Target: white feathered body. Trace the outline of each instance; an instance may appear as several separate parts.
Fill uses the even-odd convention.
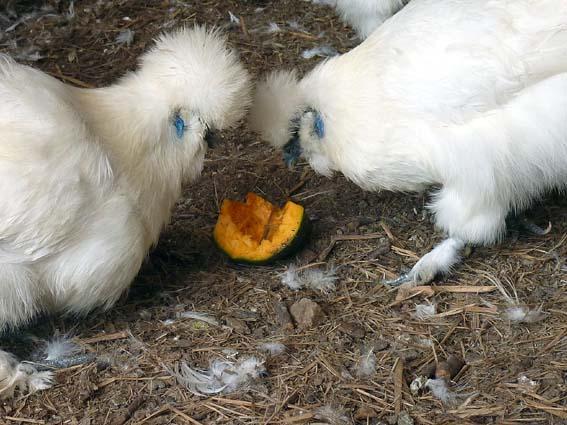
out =
[[[297,83],[293,74],[275,74],[259,87],[252,117],[253,126],[276,146],[283,146],[290,136],[289,116],[308,108],[318,111],[325,125],[325,135],[320,139],[315,136],[307,122],[302,122],[299,132],[303,154],[315,170],[323,174],[339,171],[364,189],[373,190],[415,191],[433,185],[442,185],[431,206],[439,226],[451,236],[470,243],[489,243],[499,239],[505,227],[505,218],[510,209],[526,207],[532,199],[555,187],[563,188],[567,183],[567,2],[551,0],[414,0],[349,53],[325,61]]]
[[[92,90],[73,88],[37,70],[16,63],[6,57],[0,57],[0,329],[22,325],[41,312],[85,313],[98,306],[109,308],[134,279],[149,248],[157,242],[160,232],[169,219],[172,207],[180,196],[182,184],[200,174],[206,149],[203,136],[207,126],[222,128],[232,124],[242,116],[248,103],[248,76],[233,53],[226,49],[222,37],[196,28],[162,37],[154,48],[142,58],[141,68],[110,87]],[[186,131],[179,138],[171,119],[177,113],[185,117]]]

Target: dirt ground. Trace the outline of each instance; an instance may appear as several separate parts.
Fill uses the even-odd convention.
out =
[[[317,176],[304,163],[291,172],[283,166],[281,155],[263,144],[243,126],[225,134],[222,146],[210,152],[202,178],[187,187],[169,226],[128,294],[110,312],[91,315],[83,320],[55,318],[43,321],[21,334],[5,337],[1,346],[26,358],[35,345],[31,341],[58,333],[71,333],[84,349],[96,354],[98,361],[58,371],[55,388],[5,402],[0,407],[0,424],[293,424],[297,423],[370,424],[567,424],[567,200],[554,194],[528,212],[529,219],[544,227],[551,221],[551,232],[538,237],[513,228],[500,246],[474,249],[452,276],[436,280],[434,290],[400,296],[379,282],[407,270],[442,237],[435,232],[426,209],[427,194],[366,193],[339,176],[330,180]],[[193,1],[80,0],[73,3],[51,0],[40,13],[35,2],[19,2],[17,17],[0,17],[0,49],[71,84],[90,87],[107,85],[136,65],[136,58],[159,32],[181,25],[206,24],[222,26],[254,76],[275,68],[296,67],[305,72],[322,58],[302,59],[301,51],[326,43],[342,53],[357,44],[350,29],[344,27],[327,7],[302,0],[255,1],[217,0]],[[242,199],[249,190],[280,204],[290,198],[304,205],[315,225],[311,242],[300,258],[261,268],[231,265],[213,245],[211,235],[222,198]],[[267,372],[249,387],[235,393],[201,397],[191,394],[165,370],[181,361],[204,369],[216,358],[237,359],[251,355],[265,359]],[[413,379],[452,354],[466,361],[450,388],[457,394],[455,403],[442,403],[427,390],[413,393],[408,389]],[[336,291],[326,294],[307,289],[293,291],[283,285],[279,276],[289,264],[311,265],[321,260],[323,269],[333,264],[339,277]],[[327,317],[317,326],[304,330],[282,328],[274,310],[283,303],[288,307],[303,297],[318,303]],[[501,283],[525,309],[540,309],[546,314],[533,323],[512,323],[505,312],[510,306],[494,285]],[[355,365],[370,349],[376,358],[376,371],[363,378]],[[222,327],[180,317],[178,313],[189,310],[208,313],[220,320]],[[261,342],[283,342],[288,351],[273,358],[259,352]],[[438,313],[421,320],[414,316],[416,304],[435,303]],[[131,44],[117,42],[116,37],[128,28],[135,33]],[[488,287],[487,292],[459,292],[459,288]],[[321,255],[337,236],[341,236],[327,256]],[[240,18],[239,24],[230,24],[229,12]],[[270,23],[277,23],[280,31],[268,31]]]

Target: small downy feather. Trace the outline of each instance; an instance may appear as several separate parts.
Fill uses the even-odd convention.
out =
[[[280,355],[286,352],[287,349],[285,345],[279,342],[266,342],[261,344],[260,343],[259,350],[262,352],[271,357],[275,357]]]
[[[343,410],[344,409],[334,407],[329,405],[325,405],[314,409],[313,414],[314,418],[328,424],[335,425],[347,425],[351,423],[350,419]]]
[[[355,375],[359,378],[369,378],[375,374],[376,370],[376,362],[377,360],[372,348],[362,353],[359,360],[356,365],[354,371]]]
[[[44,359],[50,361],[58,360],[75,354],[81,350],[81,348],[67,336],[63,335],[64,336],[57,336],[48,340],[42,350]]]
[[[135,31],[132,30],[128,28],[128,29],[121,31],[116,37],[115,42],[120,45],[124,44],[129,47],[134,40],[135,35]]]
[[[39,372],[31,365],[18,362],[14,356],[4,351],[0,350],[0,400],[13,397],[16,390],[22,393],[28,392],[31,393],[50,388],[54,383],[54,377],[52,372],[47,371]]]
[[[536,309],[530,309],[525,306],[514,305],[508,308],[503,312],[503,317],[512,323],[535,323],[543,320],[547,317],[546,313],[542,311],[542,305]]]
[[[431,391],[432,395],[441,401],[446,404],[454,404],[456,401],[456,394],[450,390],[446,381],[442,379],[428,379],[426,383],[425,382],[425,387]]]
[[[191,319],[204,322],[209,324],[213,326],[220,326],[220,322],[210,314],[187,310],[178,314],[179,318],[186,319]]]
[[[319,268],[310,268],[299,270],[292,263],[285,272],[280,275],[281,280],[283,284],[293,290],[298,290],[303,288],[307,288],[327,294],[336,290],[336,282],[338,279],[335,268],[331,266],[326,271]]]
[[[253,381],[265,375],[266,373],[264,362],[253,356],[242,359],[236,363],[225,360],[215,360],[208,370],[193,369],[187,363],[183,362],[179,363],[174,369],[166,368],[166,370],[176,378],[179,384],[183,385],[187,390],[196,395],[203,396],[222,393],[230,393],[238,391],[245,391],[250,388]]]
[[[526,306],[520,303],[517,292],[511,282],[507,282],[512,291],[513,295],[505,288],[501,280],[489,273],[485,273],[485,277],[497,288],[503,297],[508,307],[501,315],[512,324],[529,323],[533,323],[541,321],[545,319],[548,315],[543,310],[543,305],[535,309],[530,309]]]
[[[276,22],[270,22],[265,32],[269,34],[277,33],[281,32],[281,28],[279,26]]]
[[[338,279],[335,268],[331,266],[327,270],[323,270],[318,268],[309,268],[304,270],[302,274],[302,279],[304,283],[304,286],[324,293],[328,293],[332,292],[336,290],[336,282]]]
[[[52,369],[54,368],[59,369],[66,368],[90,362],[96,357],[94,353],[79,353],[82,351],[81,347],[77,344],[67,335],[56,336],[45,342],[41,352],[34,357],[38,358],[37,365],[38,369],[43,369],[47,368]]]
[[[240,18],[234,14],[230,11],[228,11],[229,15],[229,20],[232,25],[239,25],[240,23]]]
[[[416,304],[415,309],[415,311],[412,315],[414,318],[422,320],[427,319],[427,318],[436,314],[436,305],[434,304]]]
[[[301,54],[302,59],[310,59],[314,57],[322,57],[322,58],[335,56],[338,55],[338,51],[333,47],[329,45],[320,45],[322,46],[317,46],[313,48],[304,50]]]
[[[304,285],[300,278],[299,272],[297,271],[297,267],[292,264],[288,266],[287,270],[279,275],[281,280],[282,284],[293,290],[297,290],[302,289]]]

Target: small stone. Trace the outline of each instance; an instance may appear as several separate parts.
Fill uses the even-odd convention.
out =
[[[398,425],[414,425],[414,421],[408,413],[407,411],[402,411],[398,417],[397,424]]]
[[[366,333],[364,329],[364,328],[357,324],[352,322],[346,322],[340,324],[339,329],[341,331],[349,336],[353,338],[358,339],[364,338],[364,337]]]
[[[231,312],[233,316],[246,322],[251,321],[249,322],[254,322],[258,320],[259,318],[259,313],[248,310],[242,309],[237,309]]]
[[[290,309],[290,313],[300,329],[306,329],[314,327],[321,323],[326,316],[319,305],[313,301],[307,298],[302,298],[301,300],[293,304]]]
[[[285,303],[281,302],[276,302],[273,306],[277,321],[282,331],[287,332],[293,330],[294,326],[289,312]]]
[[[387,341],[382,339],[380,339],[373,341],[371,344],[371,346],[375,352],[378,352],[386,350],[390,345],[391,344]]]
[[[317,253],[312,250],[308,249],[304,249],[298,256],[298,260],[302,263],[308,264],[315,261],[318,257],[318,253]]]
[[[226,325],[233,329],[235,331],[240,334],[250,334],[250,330],[247,324],[242,320],[232,317],[225,317],[224,319],[226,323]]]
[[[374,418],[378,416],[377,412],[373,409],[367,406],[362,406],[355,412],[354,419],[358,421],[359,420],[365,420],[370,418]]]
[[[399,353],[400,358],[401,358],[407,363],[409,363],[415,360],[420,357],[420,352],[416,350],[412,349],[408,349],[403,351]]]

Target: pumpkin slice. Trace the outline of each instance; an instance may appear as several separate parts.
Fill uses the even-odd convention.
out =
[[[225,199],[222,204],[220,214],[213,233],[215,243],[233,261],[251,264],[265,264],[294,254],[302,248],[310,235],[311,224],[302,206],[289,201],[280,209],[261,197],[253,193],[248,193],[245,202],[241,202]]]

